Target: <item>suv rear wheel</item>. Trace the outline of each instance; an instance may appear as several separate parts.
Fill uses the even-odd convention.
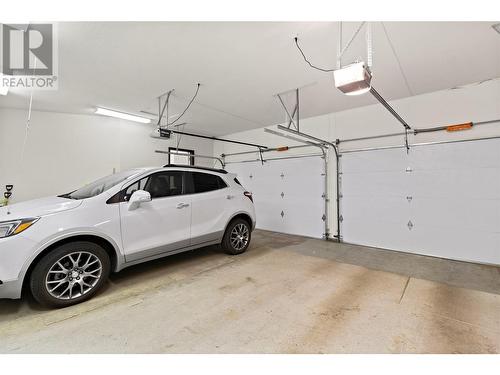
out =
[[[76,304],[89,299],[102,287],[108,277],[110,270],[110,259],[105,250],[97,244],[90,242],[80,241],[61,245],[43,257],[34,268],[30,280],[30,288],[33,296],[40,304],[51,307],[64,307]]]
[[[232,255],[236,255],[245,252],[249,245],[251,238],[251,231],[249,223],[245,220],[239,218],[234,220],[229,224],[227,228],[221,244],[222,247],[225,252]]]

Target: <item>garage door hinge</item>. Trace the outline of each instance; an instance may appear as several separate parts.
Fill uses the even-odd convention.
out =
[[[281,214],[282,219],[283,218],[285,214],[283,210],[282,209],[280,216]]]
[[[408,173],[413,171],[414,170],[410,167],[407,167],[406,169],[406,173],[407,171]]]
[[[340,215],[339,220],[341,222],[343,222],[343,217],[344,216]]]
[[[282,193],[280,194],[283,199],[284,197],[284,192],[280,192]]]
[[[411,219],[407,224],[409,230],[412,230],[414,226],[414,225],[411,221]]]
[[[322,221],[326,221],[326,215],[323,215],[322,217]]]
[[[407,196],[406,198],[409,203],[412,201],[412,196]]]

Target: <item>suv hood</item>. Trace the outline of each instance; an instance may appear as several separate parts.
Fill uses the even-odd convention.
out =
[[[42,198],[19,203],[3,207],[0,207],[0,221],[16,220],[16,219],[42,216],[60,212],[76,208],[82,204],[82,200],[74,200],[58,197],[48,197],[46,198]]]

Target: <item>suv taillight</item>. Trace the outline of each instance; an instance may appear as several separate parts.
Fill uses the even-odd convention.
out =
[[[244,195],[247,197],[253,202],[253,200],[252,193],[247,191],[246,192],[245,190]]]

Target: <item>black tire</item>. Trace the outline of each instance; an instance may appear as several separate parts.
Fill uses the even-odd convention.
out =
[[[230,222],[230,223],[226,229],[221,245],[222,249],[228,254],[233,255],[237,255],[242,253],[246,251],[250,243],[251,239],[251,228],[248,222],[243,219],[238,218]],[[239,246],[231,239],[232,232],[234,236],[235,228],[245,228],[247,235],[247,239],[245,244],[241,247]]]
[[[57,247],[40,259],[34,268],[30,278],[30,286],[31,292],[36,301],[44,306],[60,308],[80,303],[93,297],[103,285],[106,281],[110,272],[110,260],[106,251],[100,246],[92,242],[80,241],[67,243]],[[68,298],[58,298],[52,294],[59,294],[67,286],[72,290],[68,292]],[[66,266],[72,264],[66,270],[56,264],[61,260]],[[49,291],[49,282],[52,289],[52,285],[62,285],[55,291]],[[76,260],[76,264],[68,262],[71,259]],[[76,297],[72,296],[74,289]],[[51,281],[50,278],[57,278]],[[78,258],[78,254],[83,254],[79,257]],[[85,262],[90,263],[86,266]],[[84,291],[87,287],[88,291]]]

